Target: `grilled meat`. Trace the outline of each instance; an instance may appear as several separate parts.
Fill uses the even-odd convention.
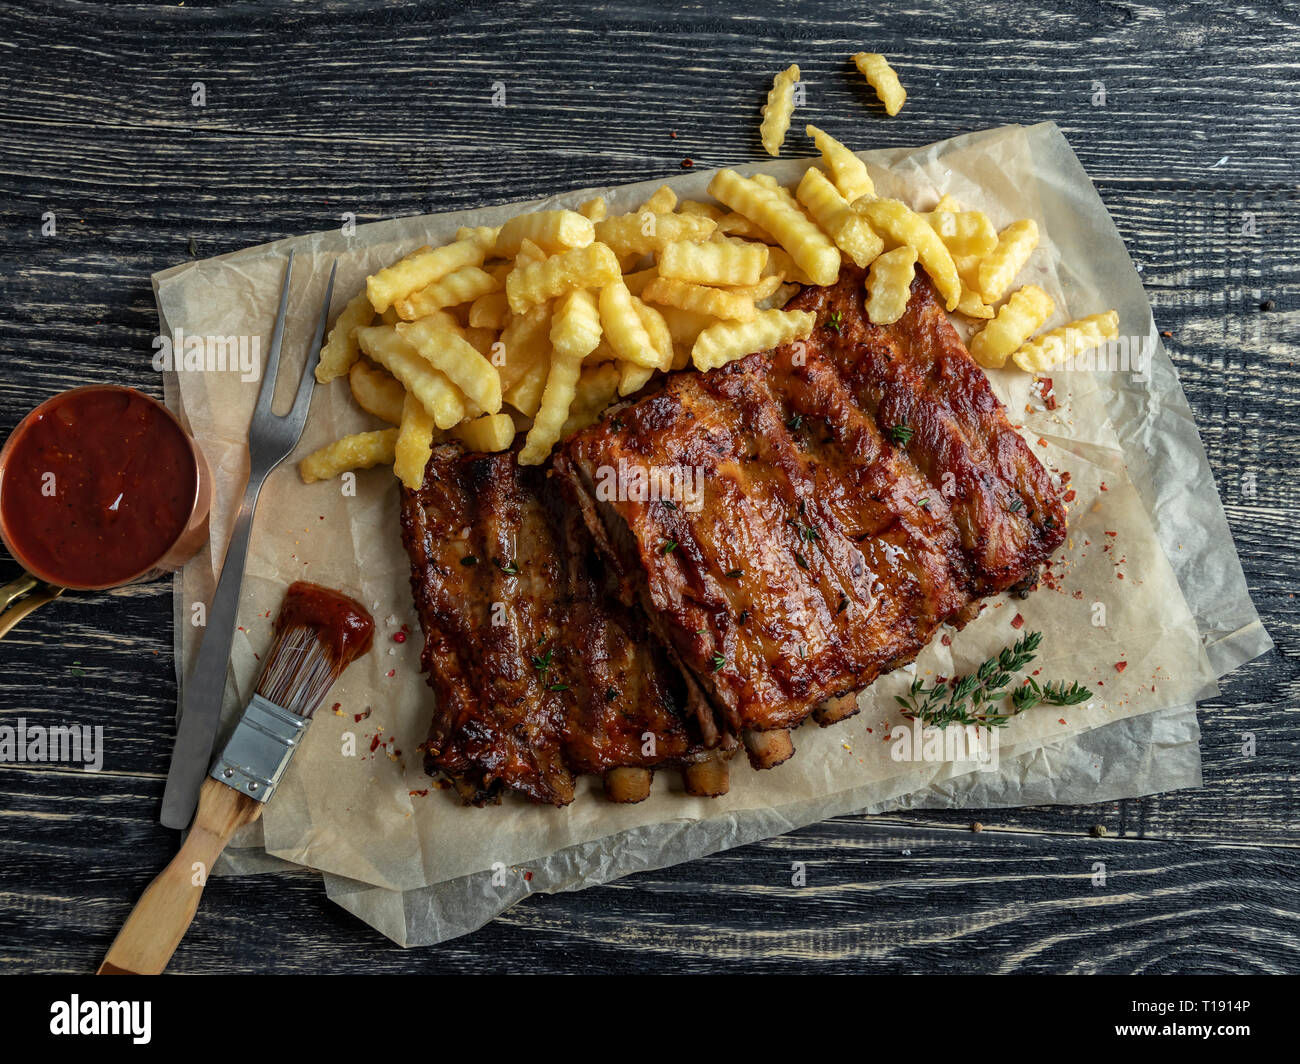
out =
[[[576,775],[602,772],[610,798],[637,801],[648,793],[651,768],[668,765],[685,768],[690,793],[721,793],[726,790],[725,758],[736,741],[713,730],[713,716],[690,677],[671,665],[662,647],[646,637],[646,622],[614,595],[580,515],[562,499],[541,468],[517,466],[514,454],[467,454],[457,445],[436,446],[419,492],[403,491],[402,533],[412,564],[412,590],[426,640],[421,662],[437,700],[426,755],[426,770],[446,773],[466,801],[481,805],[510,788],[540,802],[562,805],[572,801]]]
[[[712,698],[727,728],[745,738],[758,764],[790,756],[789,738],[761,733],[795,726],[820,706],[819,719],[839,719],[852,711],[852,695],[883,673],[911,661],[943,621],[965,622],[984,596],[1036,583],[1038,569],[1065,536],[1065,514],[1049,476],[1011,425],[981,369],[972,361],[920,270],[905,314],[894,326],[874,327],[864,315],[864,273],[846,264],[835,286],[804,289],[787,308],[815,311],[818,323],[812,338],[740,360],[713,372],[674,374],[662,387],[569,439],[555,459],[556,469],[619,578],[625,600],[642,602],[661,638]],[[665,498],[664,484],[691,484],[702,476],[701,499]]]

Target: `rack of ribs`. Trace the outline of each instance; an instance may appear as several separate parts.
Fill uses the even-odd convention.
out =
[[[815,311],[818,323],[810,339],[749,356],[714,371],[673,374],[658,390],[609,413],[604,420],[570,437],[553,462],[614,573],[626,602],[640,602],[660,639],[713,703],[723,728],[743,738],[756,768],[778,764],[794,752],[789,730],[813,713],[823,725],[857,712],[856,694],[879,675],[910,662],[945,621],[960,626],[977,612],[983,596],[1035,587],[1041,565],[1065,538],[1065,514],[1053,482],[1017,432],[943,311],[928,278],[919,269],[905,314],[895,325],[874,326],[864,314],[864,273],[846,264],[835,286],[803,289],[786,309]],[[678,483],[702,477],[699,506],[655,496],[654,484]]]
[[[437,700],[426,750],[426,771],[446,774],[464,801],[483,806],[509,788],[537,802],[562,806],[572,801],[578,774],[603,774],[606,793],[615,801],[638,801],[647,796],[655,767],[680,768],[689,794],[714,795],[727,791],[727,759],[737,747],[736,739],[715,729],[714,715],[688,673],[674,666],[659,643],[645,638],[647,626],[638,609],[621,603],[581,518],[539,467],[518,467],[513,453],[468,454],[457,444],[436,445],[419,491],[402,490],[402,534],[412,565],[412,592],[426,639],[421,662]]]

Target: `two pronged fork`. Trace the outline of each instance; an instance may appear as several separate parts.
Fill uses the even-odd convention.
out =
[[[286,263],[276,321],[249,432],[250,471],[242,502],[231,534],[216,591],[206,617],[207,622],[193,671],[184,685],[182,711],[164,793],[161,821],[167,827],[182,829],[189,825],[196,807],[199,789],[209,767],[218,725],[255,508],[265,478],[297,446],[307,417],[320,349],[328,318],[336,267],[331,270],[317,326],[291,409],[284,415],[273,414],[272,409],[288,303],[293,263],[292,250]]]

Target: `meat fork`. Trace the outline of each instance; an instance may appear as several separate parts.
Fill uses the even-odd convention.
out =
[[[163,798],[161,821],[166,827],[184,829],[194,816],[200,786],[208,770],[218,726],[255,508],[265,478],[294,448],[300,439],[308,413],[321,344],[328,319],[337,262],[331,270],[312,346],[309,350],[291,409],[284,415],[273,414],[272,407],[287,310],[294,256],[291,250],[285,267],[277,316],[248,435],[250,462],[248,482],[229,540],[218,583],[209,610],[195,666],[183,691],[182,710]]]

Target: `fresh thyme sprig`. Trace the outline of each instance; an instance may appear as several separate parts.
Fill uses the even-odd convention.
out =
[[[1013,675],[1033,660],[1042,638],[1041,633],[1032,632],[982,663],[975,672],[926,687],[918,676],[911,685],[908,696],[895,696],[906,718],[919,720],[925,725],[944,728],[951,724],[970,726],[1002,727],[1013,717],[1040,704],[1055,705],[1076,705],[1091,697],[1091,691],[1074,682],[1067,688],[1064,681],[1042,685],[1030,678],[1021,686],[1008,691]],[[1010,711],[998,712],[996,708],[1010,695]]]

